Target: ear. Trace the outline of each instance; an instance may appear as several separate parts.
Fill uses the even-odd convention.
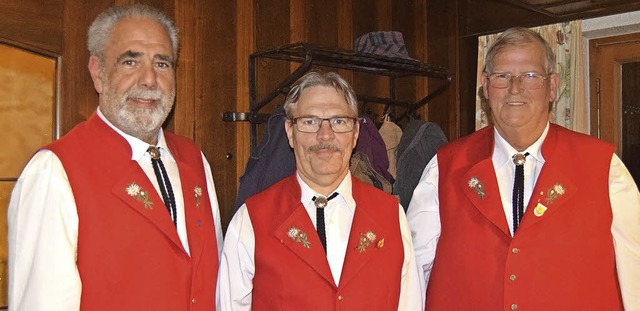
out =
[[[96,89],[97,93],[102,94],[102,82],[101,75],[102,67],[99,60],[96,56],[90,56],[88,65],[88,69],[90,74],[93,81],[94,87]]]
[[[293,123],[290,119],[286,119],[284,125],[286,134],[287,134],[289,144],[291,148],[294,148],[293,141]]]
[[[359,135],[360,124],[360,120],[359,117],[356,121],[354,131],[355,131],[353,141],[353,145],[354,149],[356,147]]]
[[[560,79],[559,75],[557,73],[553,73],[549,78],[549,101],[553,103],[557,100],[557,95],[559,87]]]
[[[489,84],[488,76],[486,72],[483,72],[482,75],[482,80],[483,94],[486,99],[488,99],[488,82]]]

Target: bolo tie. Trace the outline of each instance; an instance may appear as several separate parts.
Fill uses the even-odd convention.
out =
[[[323,248],[326,254],[327,248],[326,243],[325,220],[324,209],[327,205],[329,201],[336,197],[339,193],[335,192],[328,197],[320,196],[314,196],[312,199],[316,208],[316,230],[321,241]]]
[[[530,154],[528,152],[523,154],[521,153],[514,154],[512,157],[513,162],[515,165],[515,171],[513,193],[512,197],[513,215],[513,230],[514,235],[520,223],[523,216],[524,210],[524,165],[526,161],[526,157]]]
[[[159,148],[155,146],[149,146],[148,151],[150,155],[152,164],[154,171],[162,196],[164,202],[175,226],[177,226],[177,215],[175,199],[172,187],[166,170],[161,159],[160,152]]]

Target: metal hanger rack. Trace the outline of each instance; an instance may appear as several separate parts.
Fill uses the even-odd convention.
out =
[[[359,53],[349,50],[329,48],[307,43],[292,43],[277,48],[251,54],[249,58],[249,82],[250,112],[224,112],[223,117],[224,122],[247,121],[251,123],[250,136],[251,150],[252,154],[257,144],[256,138],[257,134],[256,125],[264,122],[268,119],[269,114],[259,112],[279,95],[287,93],[291,85],[313,67],[317,66],[341,69],[389,77],[389,97],[383,98],[361,94],[357,94],[358,100],[368,103],[377,103],[389,106],[397,106],[406,107],[406,112],[404,116],[414,116],[416,111],[448,88],[452,78],[448,70],[440,66],[420,62],[416,60]],[[286,77],[270,92],[263,98],[258,101],[256,83],[256,60],[260,58],[266,58],[298,63],[302,64]],[[439,87],[417,102],[402,101],[395,99],[395,79],[411,76],[434,78],[442,81]]]

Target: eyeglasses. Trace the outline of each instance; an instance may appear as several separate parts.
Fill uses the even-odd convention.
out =
[[[533,72],[525,73],[519,75],[513,75],[510,73],[493,73],[488,76],[489,82],[492,87],[504,89],[510,87],[513,79],[518,79],[522,87],[529,90],[543,88],[545,80],[549,77]]]
[[[297,130],[304,133],[314,133],[318,132],[322,125],[323,121],[328,121],[330,127],[334,133],[344,133],[353,131],[357,118],[353,117],[340,116],[336,117],[328,118],[322,118],[315,116],[308,116],[306,117],[301,117],[293,118],[292,121],[297,127]]]

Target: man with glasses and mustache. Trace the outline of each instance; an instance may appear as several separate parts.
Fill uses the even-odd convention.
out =
[[[95,19],[88,31],[89,71],[100,99],[97,111],[62,138],[38,151],[25,168],[14,189],[8,212],[9,242],[9,309],[15,310],[216,310],[215,289],[222,238],[218,205],[209,164],[200,150],[192,141],[162,130],[162,125],[173,107],[175,95],[175,69],[178,47],[177,29],[164,13],[150,6],[132,5],[109,8]]]
[[[265,190],[247,199],[234,216],[227,230],[221,262],[218,288],[222,310],[421,310],[421,296],[409,228],[402,208],[396,198],[353,178],[349,171],[349,161],[359,133],[357,100],[353,91],[346,81],[336,73],[309,72],[293,84],[284,104],[287,120],[284,128],[296,158],[296,172]]]
[[[640,310],[640,194],[630,174],[617,156],[613,145],[550,123],[549,114],[558,91],[559,77],[555,70],[555,57],[549,45],[538,33],[525,28],[511,28],[500,34],[488,51],[482,81],[483,92],[488,104],[492,125],[444,146],[425,168],[407,211],[426,300],[426,310]]]

